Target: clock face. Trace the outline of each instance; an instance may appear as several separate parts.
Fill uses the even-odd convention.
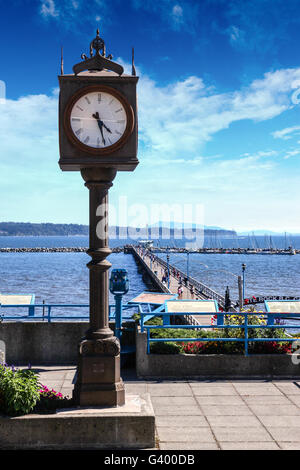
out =
[[[89,90],[81,91],[78,96],[75,96],[68,108],[66,115],[66,124],[72,141],[84,149],[93,151],[95,153],[106,153],[120,147],[132,130],[133,126],[133,117],[131,108],[127,101],[115,90],[110,90],[104,87],[91,87]]]

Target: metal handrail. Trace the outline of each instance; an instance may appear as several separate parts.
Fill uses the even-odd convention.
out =
[[[79,304],[45,303],[40,304],[0,304],[0,311],[7,308],[28,309],[27,315],[5,315],[0,315],[0,319],[5,320],[47,320],[49,323],[53,320],[82,320],[89,319],[89,314],[81,315],[53,315],[52,309],[57,308],[89,308],[89,304]],[[109,304],[109,318],[110,320],[115,318],[114,312],[111,311],[115,308],[115,304]],[[136,306],[131,304],[124,304],[122,309],[126,310],[131,309]],[[43,312],[43,315],[36,315],[36,309],[41,308]],[[47,315],[44,314],[44,310],[47,310]]]
[[[217,315],[217,325],[203,325],[199,324],[195,325],[165,325],[146,325],[143,318],[147,315],[140,311],[141,317],[140,324],[141,328],[141,332],[147,331],[147,353],[150,354],[150,342],[200,342],[204,341],[219,342],[225,342],[229,341],[234,342],[243,342],[245,355],[248,356],[249,354],[248,350],[249,342],[262,342],[266,341],[283,342],[291,342],[296,341],[296,338],[249,338],[249,329],[279,329],[294,329],[299,328],[300,325],[274,325],[274,317],[288,319],[290,320],[298,318],[300,319],[300,313],[292,313],[292,317],[286,315],[291,315],[291,312],[270,313],[263,314],[256,312],[239,312],[238,314],[235,312],[219,312],[215,314],[211,312],[188,312],[172,313],[172,315],[182,316],[189,315],[198,316]],[[202,329],[206,330],[211,329],[244,329],[244,338],[221,338],[204,338],[200,337],[196,338],[150,338],[150,330],[155,330],[157,329],[194,329]],[[224,323],[224,317],[231,315],[245,317],[244,323],[240,325],[232,325]],[[268,319],[267,324],[263,325],[260,324],[252,325],[248,323],[249,316],[253,316],[255,315],[261,318],[262,316]],[[152,312],[152,316],[169,316],[171,313],[161,313]]]

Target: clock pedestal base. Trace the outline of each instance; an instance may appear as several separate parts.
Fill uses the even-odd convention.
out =
[[[120,376],[120,355],[114,357],[101,355],[85,356],[80,355],[78,360],[77,377],[73,393],[73,397],[76,403],[80,406],[121,406],[125,404],[125,391],[124,384]]]

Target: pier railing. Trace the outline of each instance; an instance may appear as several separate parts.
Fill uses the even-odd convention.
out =
[[[26,321],[34,321],[39,320],[48,322],[55,321],[62,321],[66,320],[71,321],[84,320],[89,321],[89,313],[82,314],[80,310],[78,314],[69,315],[65,312],[54,315],[53,311],[59,309],[88,309],[90,304],[66,304],[42,303],[40,304],[10,304],[0,305],[0,320],[11,321],[11,320]],[[115,320],[115,304],[109,304],[109,320]],[[122,307],[123,311],[128,310],[137,310],[137,306],[130,304],[123,304]],[[13,309],[21,310],[21,313],[8,313],[6,309],[10,310]],[[25,314],[22,314],[22,310],[25,310]]]
[[[254,315],[258,318],[263,315],[253,312],[239,312],[238,315],[244,317],[242,324],[230,324],[226,323],[226,317],[232,315],[237,315],[236,312],[217,313],[217,325],[185,325],[187,324],[174,325],[166,324],[165,320],[163,325],[146,325],[147,317],[146,313],[140,312],[141,316],[140,324],[142,333],[146,330],[147,334],[147,353],[150,354],[150,343],[161,342],[183,343],[184,342],[231,342],[244,343],[244,355],[249,356],[249,343],[256,342],[293,342],[298,339],[291,336],[281,338],[269,336],[270,337],[254,338],[248,335],[251,329],[261,329],[265,330],[271,328],[271,331],[278,329],[298,329],[300,334],[300,313],[296,314],[278,313],[264,316],[267,320],[266,324],[249,324],[249,316],[253,317]],[[157,338],[151,337],[151,330],[158,330],[160,329],[175,329],[196,330],[200,329],[207,330],[229,330],[242,329],[244,333],[243,337],[192,337],[188,338],[172,337]],[[189,315],[198,316],[212,315],[211,312],[203,312],[199,313],[191,312],[182,312],[180,313],[172,313],[172,315],[181,316]],[[290,324],[274,324],[274,319],[280,323],[281,319],[295,321]],[[152,312],[152,316],[162,317],[165,315],[171,315],[168,313],[165,314],[161,312],[155,313]]]
[[[188,283],[193,286],[195,294],[202,295],[208,299],[216,300],[221,307],[224,307],[225,303],[225,297],[215,291],[201,282],[191,277],[191,276],[187,277],[187,273],[184,272],[175,266],[168,263],[159,257],[150,252],[146,251],[146,256],[152,256],[156,262],[162,266],[162,267],[171,271],[174,270],[179,273],[182,279],[186,278]]]

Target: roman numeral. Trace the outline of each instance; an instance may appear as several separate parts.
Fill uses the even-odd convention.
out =
[[[78,105],[76,105],[76,108],[80,109],[82,111],[84,110]]]
[[[76,132],[75,130],[75,134],[78,136],[83,132],[83,128],[79,128]]]
[[[122,135],[122,133],[117,130],[115,130],[115,133],[119,135]]]
[[[114,112],[116,113],[123,111],[122,110],[122,108],[119,108],[119,109]]]
[[[124,120],[117,120],[117,123],[124,123],[126,121]]]
[[[109,103],[109,107],[114,101],[114,99],[111,99]]]
[[[98,103],[102,102],[101,101],[101,93],[98,93]]]
[[[88,97],[85,97],[85,101],[86,100],[89,105],[90,103],[90,101]]]
[[[87,136],[84,141],[84,143],[89,143],[87,142],[91,139],[89,138],[91,137]]]

